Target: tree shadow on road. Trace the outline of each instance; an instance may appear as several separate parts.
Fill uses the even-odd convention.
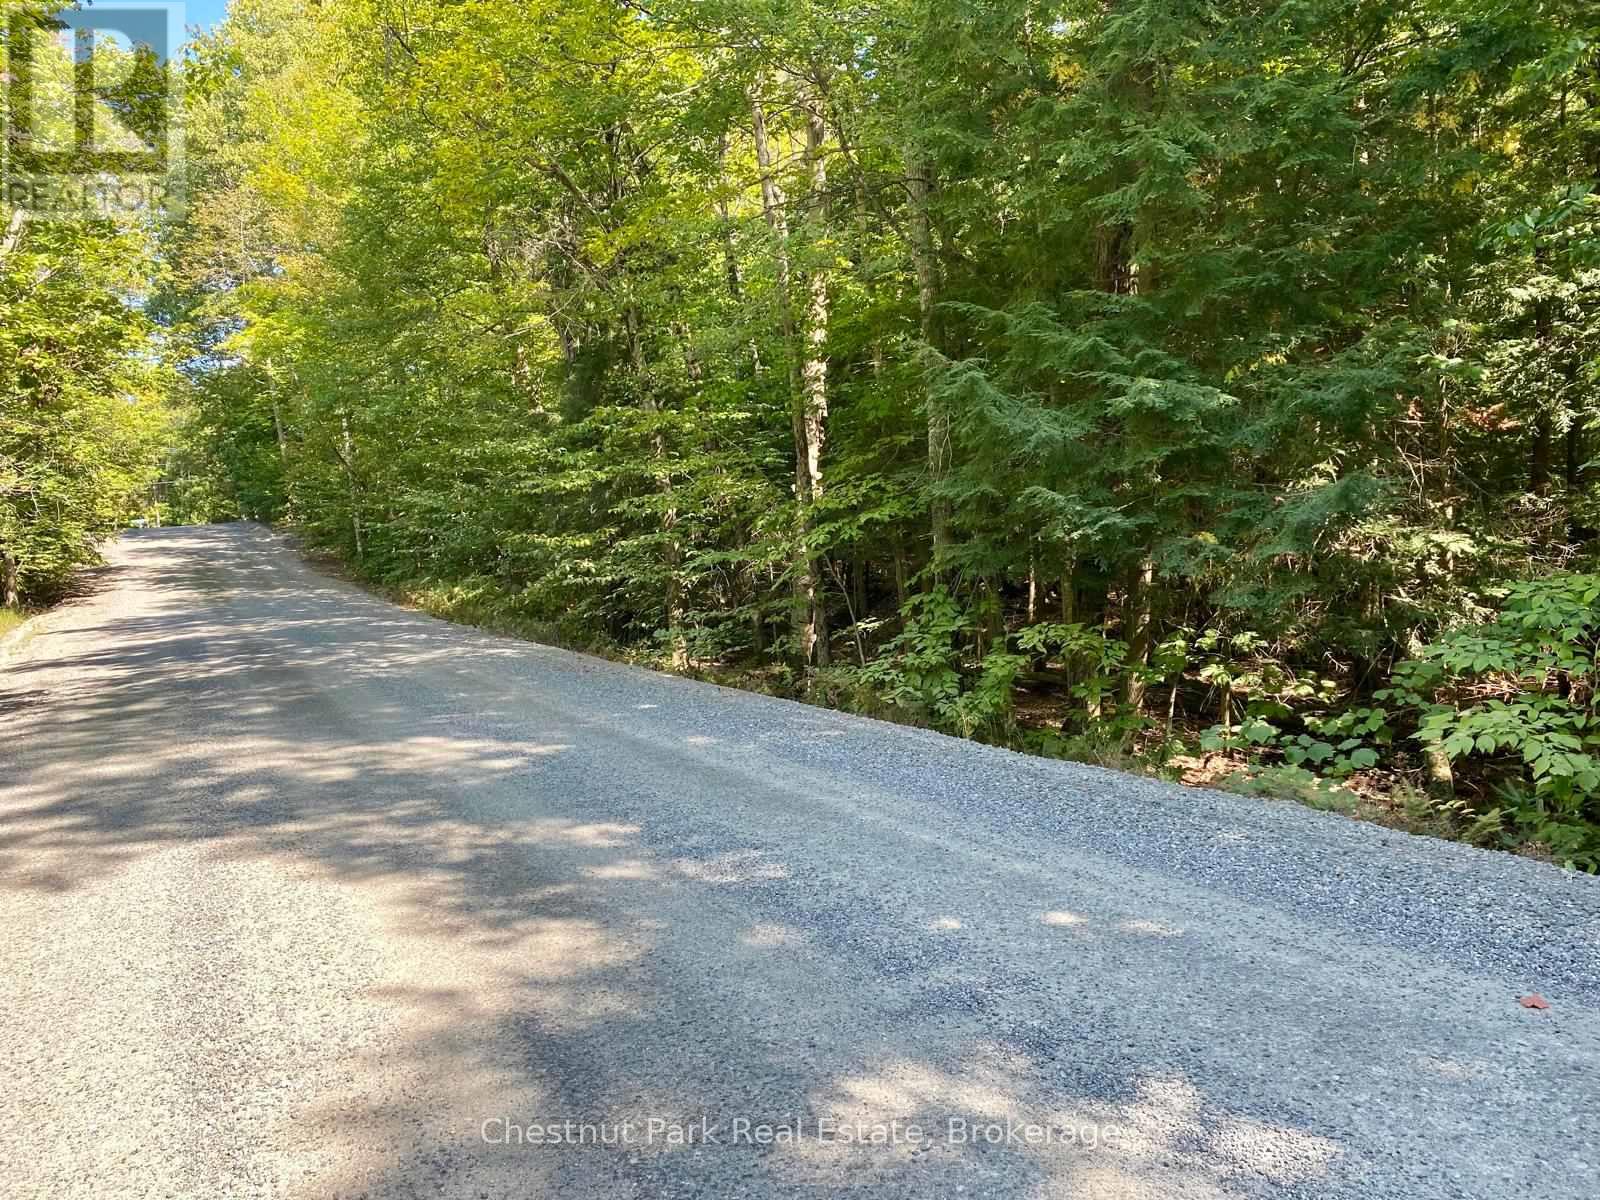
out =
[[[204,530],[143,535],[133,544],[142,604],[127,611],[113,592],[91,596],[6,678],[5,796],[0,803],[0,906],[7,928],[48,957],[50,930],[88,905],[115,906],[132,879],[148,877],[172,945],[152,952],[149,971],[180,970],[187,937],[237,947],[237,990],[254,989],[242,1017],[196,1005],[190,1036],[221,1049],[228,1068],[195,1103],[218,1108],[208,1136],[238,1145],[207,1169],[279,1196],[872,1195],[1077,1196],[1315,1194],[1360,1174],[1364,1158],[1303,1099],[1199,1043],[1175,1053],[1169,1030],[1148,1028],[1137,993],[1101,997],[1062,986],[1054,956],[1069,955],[1095,978],[1118,978],[1137,957],[1139,984],[1207,1004],[1183,957],[1162,947],[1200,934],[1172,919],[1116,922],[1059,906],[1060,874],[1018,875],[1016,906],[947,913],[947,881],[911,877],[873,852],[869,810],[844,868],[814,849],[821,828],[861,798],[757,776],[763,760],[709,751],[718,734],[632,739],[606,675],[595,680],[605,718],[550,705],[493,669],[559,653],[481,638],[399,611],[297,568],[260,533]],[[504,1144],[506,1127],[569,1122],[634,1127],[632,1141],[598,1146]],[[248,1085],[256,1062],[285,1055],[297,1080],[283,1101],[239,1109],[213,1093]],[[719,1141],[677,1144],[651,1120],[689,1127],[702,1118],[719,1129]],[[950,1122],[1051,1131],[952,1138]],[[798,1138],[731,1141],[739,1118]],[[728,809],[673,803],[686,778]],[[892,1144],[821,1132],[825,1120],[838,1131],[900,1129]],[[1326,1036],[1355,1036],[1364,1016],[1330,1013]],[[1213,1037],[1250,1039],[1248,1025],[1211,1015]]]

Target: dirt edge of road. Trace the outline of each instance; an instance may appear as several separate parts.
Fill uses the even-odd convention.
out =
[[[449,624],[521,642],[554,647],[568,652],[665,676],[690,680],[743,693],[776,697],[823,710],[938,734],[960,741],[970,741],[903,717],[890,710],[865,712],[826,703],[818,698],[748,685],[748,677],[706,672],[676,673],[652,661],[566,640],[548,624],[510,619],[470,606],[441,606],[417,589],[366,579],[335,553],[308,545],[293,528],[275,527],[257,522],[241,522],[255,527],[290,550],[312,571],[406,610]],[[1468,846],[1548,865],[1566,873],[1585,874],[1562,866],[1539,844],[1524,844],[1509,850],[1494,846],[1480,846],[1459,835],[1442,808],[1437,817],[1417,816],[1403,801],[1373,792],[1351,790],[1348,806],[1334,807],[1321,798],[1268,794],[1259,789],[1235,790],[1218,785],[1225,776],[1196,758],[1193,771],[1182,765],[1176,774],[1080,760],[1064,760],[1119,776],[1175,786],[1199,796],[1222,794],[1233,800],[1252,800],[1265,804],[1287,803],[1397,833]],[[994,747],[1045,761],[1053,759],[1015,746]]]

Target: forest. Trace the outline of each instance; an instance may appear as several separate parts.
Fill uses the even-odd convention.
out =
[[[169,523],[250,519],[286,526],[360,580],[442,616],[1029,751],[1305,803],[1596,870],[1600,855],[1600,9],[1567,0],[235,0],[225,23],[192,42],[181,63],[186,205],[168,220],[134,223],[8,218],[0,262],[0,535],[8,606],[47,600],[104,535],[137,515]]]

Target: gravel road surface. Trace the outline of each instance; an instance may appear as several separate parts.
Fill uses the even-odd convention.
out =
[[[398,609],[311,570],[274,534],[246,525],[132,533],[118,542],[93,594],[54,612],[0,664],[0,1192],[9,1198],[462,1197],[1121,1197],[1582,1198],[1600,1195],[1600,883],[1541,864],[1385,831],[1337,817],[1041,760],[482,634]],[[1518,1005],[1537,990],[1548,1011]]]

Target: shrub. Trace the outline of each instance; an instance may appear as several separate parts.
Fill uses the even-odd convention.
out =
[[[1598,658],[1600,654],[1600,575],[1565,573],[1504,587],[1500,612],[1487,624],[1446,635],[1395,671],[1395,686],[1377,695],[1413,707],[1418,717],[1417,741],[1468,767],[1485,785],[1479,810],[1483,840],[1543,843],[1560,862],[1593,871],[1600,860],[1600,727],[1595,708]]]

